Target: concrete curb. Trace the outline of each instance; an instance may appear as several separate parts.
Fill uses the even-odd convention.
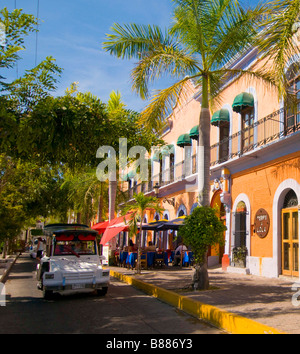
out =
[[[285,333],[276,329],[244,317],[225,311],[213,306],[196,301],[186,296],[183,296],[171,291],[149,284],[130,276],[110,270],[110,275],[115,278],[135,287],[149,295],[150,295],[193,316],[206,321],[213,325],[230,333],[235,334],[285,334]]]
[[[8,263],[10,264],[8,266],[4,271],[5,272],[1,275],[0,282],[1,283],[5,283],[11,270],[13,266],[16,262],[20,255],[19,253],[15,258],[11,258],[12,261]]]

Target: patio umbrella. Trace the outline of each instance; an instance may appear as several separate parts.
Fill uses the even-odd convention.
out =
[[[121,232],[123,231],[127,231],[128,230],[128,226],[127,222],[128,222],[131,216],[131,214],[127,214],[126,216],[122,216],[114,219],[110,222],[104,233],[102,238],[100,244],[104,245],[107,243]]]
[[[187,216],[182,216],[170,221],[168,221],[159,226],[158,227],[157,231],[172,230],[178,230],[181,225],[182,227],[185,217]]]
[[[94,230],[98,231],[99,234],[103,234],[108,226],[109,226],[109,221],[104,221],[106,222],[101,222],[96,224],[91,227]]]
[[[162,220],[151,222],[147,224],[145,224],[142,226],[143,232],[144,230],[151,231],[161,231],[157,229],[159,228],[159,227],[164,225],[164,224],[169,221],[168,220],[162,219]],[[138,226],[139,228],[139,225]]]

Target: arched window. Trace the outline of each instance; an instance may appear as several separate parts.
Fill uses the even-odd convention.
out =
[[[286,75],[289,82],[289,86],[288,90],[290,95],[285,102],[285,130],[287,135],[295,131],[300,124],[300,80],[299,63],[293,63],[289,68]]]
[[[242,201],[238,203],[235,214],[235,243],[235,247],[241,247],[246,246],[247,227],[246,224],[247,209],[246,204]]]
[[[286,195],[284,201],[283,209],[284,207],[284,209],[293,207],[297,207],[298,205],[298,199],[296,193],[292,190],[290,190]]]

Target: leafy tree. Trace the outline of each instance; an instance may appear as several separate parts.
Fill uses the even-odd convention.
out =
[[[12,12],[8,12],[7,8],[3,8],[0,12],[0,22],[2,25],[1,29],[5,32],[2,39],[6,46],[0,46],[0,68],[4,69],[8,69],[13,68],[17,61],[20,60],[20,52],[25,49],[25,44],[24,46],[25,39],[29,34],[35,32],[38,21],[33,15],[23,13],[22,9],[17,9]],[[9,83],[5,82],[5,78],[1,74],[0,79],[0,91],[6,90]]]
[[[162,214],[163,210],[159,204],[159,200],[155,197],[150,196],[146,196],[142,193],[138,194],[134,194],[133,199],[133,203],[128,204],[123,208],[122,213],[124,215],[131,212],[131,218],[129,223],[131,231],[137,232],[137,227],[138,223],[140,224],[138,233],[136,233],[136,236],[138,248],[137,266],[136,270],[139,275],[141,272],[141,237],[143,229],[143,220],[146,210],[152,209]]]
[[[30,162],[24,162],[19,159],[13,159],[4,154],[0,154],[0,241],[6,239],[11,239],[19,235],[20,231],[28,226],[38,217],[42,217],[46,218],[50,215],[62,215],[67,208],[66,203],[66,196],[62,195],[60,187],[62,180],[59,171],[53,166],[51,167],[47,166],[42,168]]]
[[[170,29],[163,31],[157,26],[132,24],[122,26],[116,23],[112,28],[112,33],[107,35],[107,41],[103,44],[106,51],[120,58],[137,59],[138,61],[132,72],[132,87],[143,98],[149,98],[149,84],[166,73],[175,79],[175,84],[154,94],[150,103],[141,114],[141,123],[151,129],[160,130],[165,123],[165,119],[175,105],[188,80],[193,80],[197,84],[201,86],[202,96],[201,110],[199,120],[199,139],[198,172],[201,183],[199,183],[199,203],[203,206],[209,206],[209,195],[210,187],[209,182],[210,160],[210,110],[212,102],[219,94],[223,84],[230,78],[243,74],[252,77],[259,77],[270,83],[275,84],[274,78],[269,73],[230,69],[227,64],[233,57],[245,49],[246,45],[253,44],[253,40],[261,24],[261,16],[266,10],[267,5],[259,5],[253,9],[244,9],[238,0],[212,0],[208,1],[198,0],[173,0],[175,5],[174,12],[174,22]]]
[[[207,268],[207,253],[210,246],[218,245],[223,246],[225,241],[223,234],[226,229],[222,221],[219,220],[215,210],[209,207],[196,207],[191,215],[186,217],[183,225],[179,230],[179,235],[182,236],[184,243],[188,246],[190,246],[194,254],[195,264],[196,262],[193,284],[194,288],[201,289],[209,289],[209,280]]]

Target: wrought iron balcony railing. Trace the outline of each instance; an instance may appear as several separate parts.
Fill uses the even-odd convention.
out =
[[[300,130],[300,117],[295,116],[294,123],[287,125],[285,122],[285,110],[281,109],[259,120],[246,128],[211,146],[211,167],[212,167],[241,156],[256,149],[267,145]],[[153,176],[151,181],[139,183],[128,190],[128,200],[132,199],[134,193],[140,193],[138,192],[148,193],[153,191],[153,187],[158,183],[160,187],[184,180],[188,177],[197,173],[197,156],[193,155],[188,159],[177,164],[170,168],[165,170],[160,173]]]

